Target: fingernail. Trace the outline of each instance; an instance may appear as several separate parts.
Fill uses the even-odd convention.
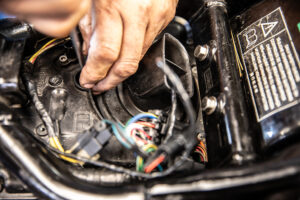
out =
[[[84,88],[88,88],[89,89],[93,87],[95,85],[93,84],[84,84],[82,85]]]

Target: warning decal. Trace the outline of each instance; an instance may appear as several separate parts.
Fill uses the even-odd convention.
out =
[[[299,57],[292,40],[281,9],[280,7],[252,24],[238,34],[238,40],[243,58],[244,66],[246,66],[247,77],[258,122],[274,114],[299,103],[300,99],[299,89],[300,89],[300,68]]]

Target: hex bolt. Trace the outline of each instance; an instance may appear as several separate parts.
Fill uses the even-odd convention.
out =
[[[204,112],[208,115],[210,115],[214,113],[216,109],[218,104],[217,101],[216,97],[212,96],[210,97],[204,97],[202,101],[202,108]]]
[[[60,63],[62,64],[66,64],[68,60],[68,57],[65,55],[61,55],[59,58]]]
[[[194,51],[194,55],[196,59],[197,58],[199,61],[203,61],[208,57],[209,53],[209,46],[207,45],[197,45]]]
[[[36,129],[36,133],[40,136],[46,136],[47,135],[47,131],[45,126],[43,125],[45,124],[41,124],[37,126]]]
[[[62,78],[59,76],[54,76],[49,79],[49,83],[50,85],[55,87],[56,86],[60,85],[62,82]]]
[[[94,126],[93,126],[95,130],[99,132],[106,128],[106,124],[102,121],[99,122],[94,124]]]
[[[197,134],[197,138],[200,142],[201,141],[205,140],[205,137],[203,133],[199,133]]]

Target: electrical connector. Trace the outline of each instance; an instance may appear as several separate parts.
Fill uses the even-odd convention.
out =
[[[110,139],[112,135],[111,131],[111,127],[107,126],[106,123],[105,123],[101,121],[97,123],[92,127],[88,130],[78,135],[75,143],[69,151],[69,152],[77,155],[84,158],[92,158],[97,155],[98,152],[107,144]]]

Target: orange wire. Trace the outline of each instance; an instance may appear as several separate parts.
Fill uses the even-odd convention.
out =
[[[207,162],[207,154],[204,148],[203,150],[203,147],[199,146],[198,146],[197,147],[195,151],[199,151],[202,152],[202,153],[205,158],[204,158]]]
[[[165,155],[160,155],[159,157],[155,159],[152,163],[145,168],[145,172],[148,173],[152,172],[158,165],[164,161],[165,157]]]
[[[155,128],[155,124],[147,122],[139,121],[135,123],[152,128]]]

